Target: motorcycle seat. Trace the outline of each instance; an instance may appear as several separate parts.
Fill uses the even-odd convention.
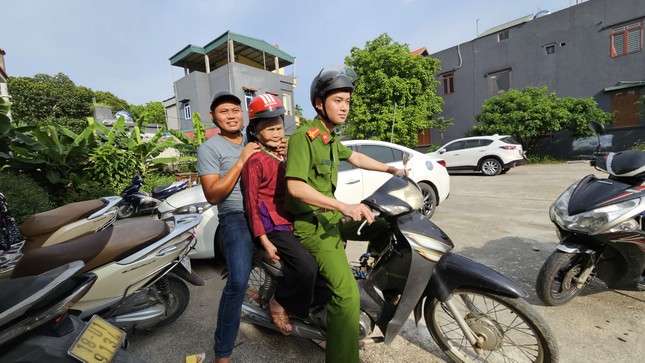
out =
[[[607,171],[618,177],[636,177],[636,178],[645,176],[645,152],[630,150],[628,151],[624,151],[613,153],[610,163],[608,166]]]
[[[183,180],[179,181],[173,182],[167,184],[156,186],[152,188],[152,192],[154,196],[174,187],[179,187],[183,185],[183,184],[187,184],[187,180]]]
[[[13,270],[12,278],[34,275],[75,260],[82,260],[86,264],[80,272],[85,272],[106,264],[123,258],[161,239],[170,233],[170,228],[163,220],[147,220],[145,221],[135,221],[111,226],[101,231],[74,239],[64,243],[44,247],[25,253]]]
[[[49,235],[65,225],[87,217],[104,207],[107,203],[102,200],[97,199],[67,204],[51,210],[39,213],[33,215],[23,222],[19,229],[21,234],[28,239],[41,239],[46,240]],[[46,236],[42,235],[49,234]]]

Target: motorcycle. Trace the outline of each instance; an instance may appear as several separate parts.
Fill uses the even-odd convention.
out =
[[[78,260],[34,276],[0,281],[0,347],[2,352],[0,362],[77,362],[79,358],[85,361],[124,362],[143,362],[125,352],[125,333],[97,317],[87,323],[68,313],[70,308],[87,292],[95,282],[97,277],[93,274],[77,274],[83,267],[83,263]]]
[[[601,279],[609,289],[619,289],[645,292],[645,152],[633,151],[612,152],[608,153],[600,152],[600,137],[598,147],[591,162],[595,169],[609,174],[608,178],[598,178],[591,174],[572,184],[551,206],[549,212],[551,221],[555,224],[560,242],[556,249],[545,262],[539,272],[536,282],[536,291],[539,298],[547,305],[560,305],[574,299],[593,278]],[[589,126],[598,135],[604,134],[604,128],[596,122],[590,122]]]
[[[188,187],[189,181],[188,179],[178,181],[158,186],[153,187],[152,191],[152,195],[140,190],[141,187],[144,183],[144,179],[137,175],[132,177],[131,184],[124,189],[121,194],[122,200],[118,205],[118,211],[117,215],[118,219],[122,219],[129,218],[135,215],[153,214],[159,205],[169,196]]]
[[[193,272],[187,254],[195,244],[194,229],[202,217],[197,213],[167,218],[162,220],[152,219],[113,225],[103,230],[62,243],[37,249],[24,254],[13,270],[12,278],[31,276],[75,260],[81,260],[86,264],[80,272],[91,272],[99,276],[91,289],[74,307],[82,320],[98,314],[110,323],[128,332],[140,329],[151,329],[169,324],[181,315],[189,303],[190,293],[185,281],[195,285],[203,285],[205,281]]]
[[[116,219],[117,205],[121,198],[117,196],[111,196],[97,199],[72,203],[47,211],[35,214],[26,219],[20,226],[19,231],[24,239],[13,245],[10,254],[3,256],[3,260],[0,264],[0,278],[8,277],[15,266],[23,255],[30,251],[68,241],[75,238],[100,231],[110,226]]]
[[[369,206],[379,218],[384,218],[389,226],[389,245],[381,255],[364,254],[353,269],[360,293],[360,339],[364,342],[383,342],[389,345],[399,333],[408,317],[413,314],[417,326],[423,314],[429,332],[439,347],[454,361],[509,361],[554,362],[558,360],[558,348],[551,330],[537,312],[524,299],[529,295],[518,284],[490,268],[452,252],[454,244],[440,228],[422,215],[423,193],[413,181],[406,177],[393,177],[362,202]],[[261,248],[257,247],[254,254],[252,271],[242,310],[243,321],[278,331],[268,312],[268,304],[281,276],[280,263],[272,263]],[[325,341],[326,331],[326,306],[313,306],[307,319],[291,318],[293,336]],[[385,334],[381,337],[370,337],[376,326]]]

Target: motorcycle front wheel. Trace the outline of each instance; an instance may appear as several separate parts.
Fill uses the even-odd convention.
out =
[[[580,283],[579,278],[590,262],[589,254],[571,254],[556,250],[547,260],[539,271],[536,281],[536,292],[538,296],[545,304],[553,306],[563,304],[571,300],[580,293],[586,282]]]
[[[120,219],[124,219],[129,218],[133,216],[135,212],[135,208],[130,204],[125,204],[120,206],[119,205],[117,212],[117,218]]]
[[[436,299],[428,299],[425,304],[424,315],[428,330],[439,347],[455,362],[477,361],[496,362],[556,362],[558,358],[557,344],[552,333],[543,320],[524,300],[511,298],[480,291],[465,290],[457,289],[451,294],[450,299],[470,330],[481,344],[477,352],[472,346],[446,304]]]

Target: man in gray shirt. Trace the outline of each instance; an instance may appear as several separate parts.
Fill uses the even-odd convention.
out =
[[[227,261],[228,277],[220,299],[215,336],[215,363],[229,363],[239,328],[241,308],[251,269],[253,246],[253,242],[243,210],[243,199],[240,187],[240,175],[244,164],[251,154],[260,151],[260,145],[254,142],[246,144],[242,133],[243,123],[243,113],[240,99],[229,91],[217,92],[213,97],[210,108],[211,119],[220,129],[220,134],[214,136],[199,147],[197,166],[203,191],[209,203],[218,206],[219,218],[219,228],[222,236],[224,255]]]

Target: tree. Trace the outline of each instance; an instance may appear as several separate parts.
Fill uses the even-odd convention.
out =
[[[111,107],[113,111],[125,110],[129,110],[130,105],[124,100],[119,98],[113,94],[109,92],[101,91],[94,91],[94,97],[97,104],[99,104]]]
[[[144,105],[130,105],[129,110],[132,115],[134,120],[137,121],[142,120],[149,124],[156,124],[166,126],[166,121],[165,108],[161,102],[154,102],[150,101]]]
[[[412,55],[408,45],[395,42],[385,33],[372,41],[368,41],[363,49],[352,47],[350,56],[346,57],[345,63],[354,69],[359,78],[352,98],[352,105],[347,130],[351,137],[359,139],[392,140],[397,143],[412,147],[417,146],[417,131],[436,126],[433,115],[440,113],[443,100],[435,94],[438,83],[434,76],[440,69],[437,59]],[[394,120],[394,132],[391,131]]]
[[[13,98],[12,111],[12,117],[19,121],[23,121],[33,124],[43,124],[61,117],[75,119],[83,119],[91,115],[91,109],[94,92],[88,88],[76,86],[65,74],[59,73],[54,76],[43,74],[36,74],[33,78],[25,77],[10,77],[7,83]]]
[[[595,120],[601,123],[605,124],[611,121],[612,115],[601,110],[597,105],[594,99],[590,97],[579,99],[570,97],[558,98],[554,92],[547,93],[547,87],[526,87],[521,90],[512,89],[507,91],[503,91],[485,101],[482,107],[482,111],[474,118],[480,123],[473,127],[472,134],[476,135],[495,134],[508,134],[513,136],[522,144],[524,149],[530,152],[537,148],[540,137],[552,133],[569,130],[574,138],[592,135],[586,124],[590,120]]]

